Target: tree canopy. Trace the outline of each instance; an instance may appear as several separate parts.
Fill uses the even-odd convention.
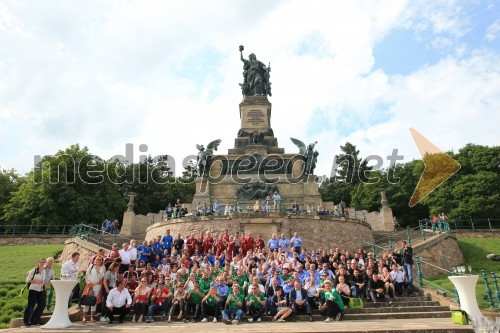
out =
[[[90,153],[87,147],[81,148],[77,144],[58,152],[54,155],[44,156],[36,166],[19,185],[11,180],[17,179],[14,173],[0,173],[0,208],[3,224],[54,225],[85,223],[90,224],[99,224],[106,218],[121,220],[128,201],[128,192],[137,193],[135,212],[141,214],[160,211],[165,208],[167,202],[174,202],[178,197],[183,201],[191,200],[194,193],[194,185],[189,182],[180,182],[171,177],[166,157],[156,159],[148,158],[143,162],[126,165],[118,161],[105,161]],[[11,178],[10,186],[6,183]]]
[[[321,185],[320,192],[324,201],[338,201],[343,198],[349,206],[370,211],[380,210],[381,204],[380,189],[385,187],[389,204],[394,214],[403,225],[416,224],[418,220],[425,218],[431,218],[433,214],[446,213],[450,219],[493,218],[500,216],[500,196],[499,192],[500,184],[500,147],[496,146],[492,147],[472,144],[468,144],[456,153],[450,152],[446,153],[461,165],[461,169],[434,190],[419,203],[412,208],[408,205],[424,169],[424,164],[422,160],[416,160],[397,164],[390,168],[379,170],[368,170],[362,163],[354,164],[355,168],[365,169],[367,178],[379,180],[375,182],[359,179],[350,183],[332,177]],[[356,160],[360,161],[359,152],[354,145],[347,143],[341,147],[344,153],[348,150],[356,155]],[[428,156],[426,163],[440,163],[444,156]],[[351,171],[339,170],[338,174],[348,178]],[[441,176],[438,168],[433,176]],[[430,182],[429,186],[437,185]]]

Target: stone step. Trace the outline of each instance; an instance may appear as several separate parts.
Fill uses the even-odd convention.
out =
[[[345,320],[367,320],[390,319],[400,319],[423,318],[450,318],[451,322],[451,313],[449,309],[446,311],[418,312],[409,312],[373,313],[345,314]]]
[[[372,307],[360,309],[345,309],[345,314],[373,313],[390,313],[413,312],[422,312],[443,311],[449,311],[449,307],[445,306],[403,306],[399,307],[397,306],[393,307],[389,307],[383,306],[385,307]]]
[[[347,321],[356,320],[366,320],[397,319],[429,318],[450,318],[451,322],[451,312],[449,310],[443,310],[439,309],[439,311],[430,311],[426,312],[418,311],[394,312],[372,313],[346,313],[343,320]],[[327,318],[315,311],[312,316],[314,321],[321,321]],[[296,321],[308,321],[308,316],[303,314],[296,315]],[[261,320],[265,322],[272,321],[272,316],[268,315],[264,315]],[[160,316],[154,316],[154,322],[164,321],[167,319]],[[214,316],[209,316],[208,318],[211,323]],[[250,317],[244,316],[245,321]],[[201,316],[197,321],[198,322],[201,320]],[[393,309],[392,307],[387,309]],[[219,320],[221,319],[219,315]]]
[[[404,306],[439,306],[439,302],[437,301],[423,300],[425,301],[406,301],[394,302],[395,305],[403,307]],[[364,300],[364,308],[373,308],[381,306],[378,304]]]

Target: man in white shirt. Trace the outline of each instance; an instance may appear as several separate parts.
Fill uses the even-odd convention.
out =
[[[71,257],[71,259],[64,263],[61,268],[61,272],[60,276],[61,280],[74,280],[76,281],[78,276],[79,270],[77,266],[80,256],[79,252],[74,252]],[[69,301],[70,306],[73,299],[73,295],[79,295],[80,289],[78,283],[70,294]]]
[[[136,241],[132,239],[133,240],[130,240],[129,250],[130,252],[130,264],[136,266],[137,256],[137,249],[135,246]]]
[[[80,255],[78,252],[74,252],[71,257],[71,259],[64,263],[61,268],[61,280],[77,280],[77,277],[79,270],[77,266],[78,260],[79,262]]]
[[[123,249],[119,250],[119,254],[122,261],[119,268],[119,273],[122,274],[127,271],[129,266],[131,262],[131,253],[129,249],[129,245],[128,243],[124,243],[122,244],[122,248]]]
[[[106,310],[105,308],[106,315],[109,319],[108,323],[112,324],[114,320],[114,314],[119,314],[119,323],[123,323],[125,316],[129,313],[132,302],[132,299],[129,291],[125,288],[126,284],[126,280],[117,279],[115,283],[116,287],[111,290],[110,291],[107,297],[106,304]]]

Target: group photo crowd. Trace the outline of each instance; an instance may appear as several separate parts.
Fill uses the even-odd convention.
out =
[[[400,249],[383,253],[376,259],[371,252],[360,249],[353,251],[336,247],[327,249],[315,248],[304,248],[302,238],[296,231],[290,239],[283,235],[272,234],[266,241],[262,236],[237,232],[231,236],[227,230],[218,234],[209,231],[194,235],[172,235],[170,230],[166,230],[164,235],[136,244],[135,240],[121,244],[113,244],[111,250],[99,249],[98,253],[89,260],[87,269],[81,270],[80,254],[76,252],[62,265],[60,278],[77,280],[81,271],[85,280],[81,301],[83,308],[82,322],[94,322],[121,323],[128,321],[135,323],[155,321],[159,318],[167,322],[220,322],[236,325],[243,321],[260,323],[265,315],[274,322],[295,321],[299,314],[313,322],[313,311],[321,313],[327,323],[344,319],[344,309],[362,307],[364,302],[380,303],[384,306],[393,306],[393,300],[404,295],[413,296],[412,274],[413,250],[404,240]],[[28,303],[24,315],[24,326],[38,325],[45,305],[46,291],[55,274],[52,265],[54,258],[40,258],[37,267],[27,273],[26,282],[29,287]]]

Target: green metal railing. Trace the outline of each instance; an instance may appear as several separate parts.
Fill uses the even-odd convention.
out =
[[[31,235],[69,235],[73,232],[76,227],[75,225],[38,225],[34,224],[28,225],[18,225],[15,224],[11,225],[0,225],[0,234],[8,235],[10,234],[14,235],[18,234]]]
[[[488,274],[485,270],[481,270],[480,277],[484,278],[485,286],[486,299],[490,308],[500,308],[500,291],[498,285],[497,276],[495,272]],[[447,270],[443,268],[432,264],[423,260],[416,256],[417,270],[418,281],[421,287],[428,285],[432,288],[441,290],[446,292],[450,295],[454,295],[456,299],[458,305],[460,305],[460,301],[459,296],[455,287],[454,287],[452,292],[424,278],[422,272],[421,265],[425,264],[438,269],[452,276],[458,275],[457,268],[452,268],[451,271]],[[490,281],[487,279],[491,279],[492,289],[490,286]],[[478,302],[482,299],[477,298]]]
[[[124,243],[130,243],[131,239],[119,235],[115,233],[114,234],[110,234],[103,232],[103,230],[92,225],[78,224],[71,237],[78,237],[103,247],[111,247],[113,243],[121,244]]]
[[[419,224],[423,225],[424,229],[431,229],[441,231],[448,231],[463,229],[469,229],[474,231],[479,230],[484,230],[486,229],[491,230],[496,229],[500,229],[500,219],[485,218],[483,219],[475,219],[471,218],[466,220],[454,220],[444,221],[438,220],[435,225],[432,220],[428,219],[419,220]]]
[[[423,228],[423,227],[420,223],[419,226],[412,228],[408,226],[404,232],[400,231],[381,237],[375,239],[373,243],[362,242],[360,247],[368,251],[377,252],[377,248],[383,252],[389,250],[393,251],[395,248],[395,244],[399,244],[403,240],[407,242],[410,247],[412,243],[423,241],[432,236],[436,233]],[[418,237],[416,235],[418,230]]]

